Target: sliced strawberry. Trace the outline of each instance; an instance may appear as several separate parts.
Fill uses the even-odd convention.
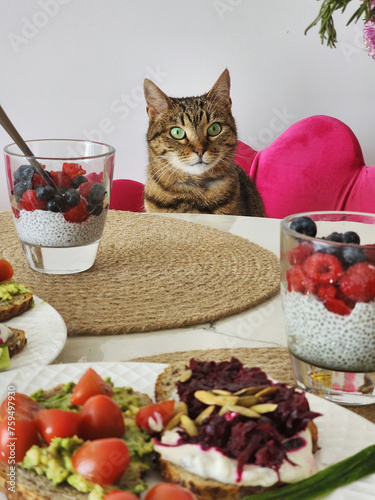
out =
[[[306,275],[304,271],[303,266],[299,265],[295,265],[287,271],[286,275],[288,284],[288,291],[296,291],[305,294],[314,294],[316,290],[316,286],[314,282]]]
[[[64,212],[64,218],[69,222],[81,222],[85,221],[88,217],[89,214],[87,210],[87,204],[85,200],[86,199],[81,198],[77,206],[74,207],[69,209],[65,214]]]
[[[336,314],[343,315],[348,315],[351,313],[352,309],[343,301],[339,299],[333,298],[326,298],[323,302],[323,303],[327,310]]]
[[[68,162],[64,163],[62,167],[62,171],[72,179],[78,176],[78,175],[82,175],[86,174],[86,171],[79,164],[75,163],[66,163]]]
[[[339,279],[339,287],[342,293],[343,293],[350,299],[356,302],[367,302],[375,298],[375,266],[367,262],[360,262],[348,268]]]
[[[299,264],[303,264],[307,258],[307,257],[311,256],[314,252],[314,249],[313,245],[309,242],[301,242],[298,246],[292,249],[288,252],[288,260],[291,265]]]
[[[36,195],[36,191],[32,189],[30,189],[25,191],[23,195],[21,200],[23,208],[24,209],[28,211],[33,211],[38,209],[43,210],[46,208],[46,202],[38,199]]]
[[[335,283],[343,271],[342,266],[338,258],[330,254],[317,252],[306,259],[303,265],[304,272],[316,283],[331,284]]]

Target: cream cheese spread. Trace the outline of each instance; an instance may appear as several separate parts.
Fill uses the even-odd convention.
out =
[[[287,451],[287,457],[277,471],[267,467],[250,464],[244,466],[240,478],[237,469],[237,461],[224,455],[217,448],[210,448],[204,451],[199,444],[186,444],[178,445],[179,435],[176,428],[171,431],[166,431],[159,442],[154,440],[154,449],[160,454],[161,458],[183,468],[191,473],[207,479],[213,479],[223,483],[241,486],[258,486],[269,487],[280,481],[287,483],[293,483],[306,478],[314,474],[316,470],[312,449],[312,440],[310,431],[306,429],[293,436],[302,438],[306,444],[298,449]]]

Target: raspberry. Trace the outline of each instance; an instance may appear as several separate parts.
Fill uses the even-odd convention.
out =
[[[65,219],[69,222],[82,222],[86,220],[88,216],[87,205],[86,201],[82,198],[81,199],[77,206],[71,208],[65,213],[64,214]]]
[[[90,182],[85,182],[79,185],[78,190],[81,196],[87,199],[88,199],[90,188],[96,183],[93,181],[88,181]]]
[[[337,290],[335,286],[330,284],[322,284],[318,286],[317,292],[317,296],[323,301],[330,298],[335,298],[337,294]]]
[[[360,262],[348,268],[339,279],[339,288],[348,298],[356,302],[367,302],[375,298],[375,266],[367,262]]]
[[[72,179],[80,175],[84,175],[86,172],[79,164],[75,163],[64,163],[62,167],[62,171]]]
[[[306,275],[303,269],[303,266],[299,265],[295,265],[290,269],[286,273],[288,285],[288,291],[296,291],[305,294],[315,293],[316,286],[312,280],[308,277]]]
[[[33,211],[38,209],[43,210],[46,208],[46,202],[38,199],[36,195],[36,191],[31,189],[28,189],[22,196],[22,204],[24,209],[28,211]]]
[[[310,277],[314,282],[318,283],[331,284],[335,283],[343,271],[342,266],[338,258],[333,255],[324,253],[315,253],[306,259],[303,265],[304,270],[308,277]]]
[[[352,309],[343,301],[339,299],[333,298],[328,298],[323,301],[323,303],[327,310],[336,314],[342,315],[346,315],[350,314]]]
[[[50,173],[55,184],[60,188],[69,189],[71,186],[71,182],[72,184],[71,178],[65,173],[61,171],[51,171]]]
[[[44,180],[40,174],[34,174],[32,180],[32,185],[34,188],[38,186],[44,186],[47,184],[45,180]]]
[[[312,244],[308,242],[302,242],[296,247],[292,249],[288,252],[288,260],[291,265],[299,264],[303,264],[305,261],[307,257],[311,256],[314,252],[314,248]]]

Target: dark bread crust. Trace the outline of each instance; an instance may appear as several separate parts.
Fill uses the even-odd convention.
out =
[[[180,361],[167,366],[163,372],[158,375],[155,385],[155,401],[161,401],[171,399],[176,388],[176,383],[179,379],[181,374],[186,370],[187,363],[183,361]]]
[[[27,293],[16,295],[11,300],[1,301],[0,304],[0,322],[7,321],[12,318],[21,314],[30,309],[33,303],[33,295],[31,292],[27,292]]]
[[[17,354],[26,346],[27,340],[25,334],[26,333],[22,330],[9,327],[12,331],[13,332],[14,336],[11,341],[8,341],[7,344],[9,352],[10,357],[11,357]]]

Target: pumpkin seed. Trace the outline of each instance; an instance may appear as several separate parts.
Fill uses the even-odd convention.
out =
[[[263,389],[254,395],[257,397],[261,397],[266,395],[271,394],[279,390],[280,386],[274,385],[275,386],[270,386],[266,388]]]
[[[210,392],[201,390],[195,392],[194,395],[196,399],[205,404],[210,405],[222,406],[226,404],[236,404],[238,397],[233,395],[229,396],[221,395],[216,395]]]
[[[185,415],[181,415],[181,417],[180,424],[191,437],[196,436],[198,435],[198,431],[196,426],[194,422],[187,416]]]
[[[191,369],[188,369],[181,373],[179,381],[183,383],[188,381],[191,377],[193,372],[192,371]]]
[[[250,408],[246,408],[241,406],[235,405],[228,405],[227,408],[228,411],[235,412],[247,417],[252,418],[259,418],[260,414]]]
[[[218,389],[213,389],[212,392],[213,394],[218,395],[222,395],[233,396],[233,394],[229,391]]]
[[[250,407],[260,402],[258,397],[250,395],[248,396],[241,396],[238,398],[237,405],[238,405],[246,407]]]
[[[182,413],[186,415],[188,415],[188,408],[187,404],[183,401],[179,401],[179,402],[175,404],[174,414]]]
[[[181,420],[181,418],[184,414],[181,412],[176,414],[172,417],[172,418],[166,425],[163,430],[163,432],[168,431],[166,430],[171,430],[178,426]]]
[[[195,423],[198,425],[202,424],[203,420],[207,418],[211,415],[215,408],[214,404],[210,406],[207,406],[195,419]]]
[[[258,404],[251,407],[250,409],[261,414],[270,412],[274,412],[276,410],[278,405],[276,404],[270,404],[264,403],[266,404]]]
[[[238,396],[253,395],[260,391],[260,390],[264,389],[264,386],[254,386],[252,387],[244,388],[234,393],[234,395]]]

